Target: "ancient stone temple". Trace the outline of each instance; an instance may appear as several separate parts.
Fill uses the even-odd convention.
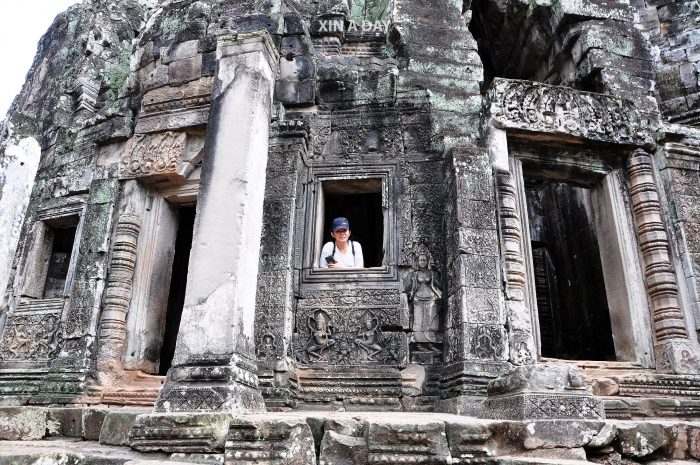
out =
[[[652,463],[700,460],[700,40],[699,0],[266,0],[84,0],[59,16],[41,41],[27,81],[0,128],[0,435],[0,464],[46,463],[299,465]],[[340,216],[350,223],[352,267],[329,267],[324,245],[336,241],[330,225]]]

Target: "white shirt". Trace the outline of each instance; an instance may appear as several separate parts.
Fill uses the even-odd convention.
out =
[[[346,268],[364,268],[364,262],[362,249],[360,243],[352,241],[349,241],[348,246],[345,252],[343,254],[337,246],[335,249],[335,253],[333,257],[336,261],[342,264]],[[326,261],[326,257],[331,255],[333,251],[334,242],[327,242],[322,249],[319,260],[319,268],[328,268],[328,264]],[[354,245],[354,257],[352,247],[353,243]]]

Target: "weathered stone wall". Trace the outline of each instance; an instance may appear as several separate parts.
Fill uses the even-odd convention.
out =
[[[89,2],[73,7],[59,16],[40,42],[38,52],[23,90],[13,104],[3,125],[3,157],[11,157],[17,140],[35,138],[41,150],[41,157],[26,215],[21,209],[3,210],[3,222],[17,223],[17,217],[5,220],[6,215],[25,215],[7,293],[7,323],[13,330],[4,332],[2,345],[16,348],[19,341],[28,341],[3,359],[3,370],[11,372],[22,367],[31,368],[27,374],[2,383],[4,392],[28,394],[44,391],[57,397],[77,395],[83,392],[82,384],[91,366],[112,229],[112,214],[118,199],[119,189],[112,170],[105,161],[114,147],[97,147],[130,135],[132,95],[124,85],[129,73],[133,37],[142,28],[146,8],[138,2],[123,1],[105,10],[96,2]],[[61,222],[67,215],[81,218],[75,245],[76,253],[72,264],[72,285],[55,301],[42,300],[43,283],[39,265],[45,225]],[[63,321],[38,332],[34,327],[42,316],[48,320],[57,316]],[[44,386],[32,381],[37,374],[45,374],[49,367],[52,372]],[[54,363],[47,360],[45,346],[57,357]],[[36,162],[29,158],[25,163],[29,166]]]
[[[657,93],[660,101],[660,111],[671,122],[697,126],[700,122],[700,5],[696,0],[673,1],[636,0],[629,3],[638,9],[640,16],[640,26],[651,44],[655,45]]]

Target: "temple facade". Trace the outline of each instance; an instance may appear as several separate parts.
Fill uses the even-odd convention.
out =
[[[700,357],[700,9],[698,0],[459,1],[435,0],[191,0],[84,2],[59,15],[41,42],[25,85],[0,128],[0,290],[0,414],[9,424],[25,411],[42,412],[47,423],[57,409],[79,417],[86,438],[85,416],[132,408],[122,442],[135,450],[213,458],[227,464],[561,463],[564,458],[622,464],[637,458],[700,459]],[[333,269],[320,266],[335,217],[348,218],[352,240],[362,245],[364,268]],[[638,434],[649,434],[643,444],[627,445]]]

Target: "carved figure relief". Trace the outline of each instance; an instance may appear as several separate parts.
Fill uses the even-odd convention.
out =
[[[372,312],[368,310],[364,315],[361,325],[358,329],[355,343],[357,344],[366,360],[372,361],[376,361],[376,356],[383,350],[382,346],[377,343],[379,322],[377,317]]]
[[[137,135],[130,139],[127,145],[119,167],[119,179],[126,179],[141,178],[160,175],[176,175],[181,162],[187,137],[185,133],[168,132],[160,134]]]
[[[294,336],[293,346],[296,359],[303,364],[358,365],[374,364],[397,365],[403,364],[407,357],[407,338],[405,333],[399,332],[382,331],[383,322],[391,321],[392,309],[374,308],[331,308],[322,309],[315,308],[307,309],[302,308],[298,309],[297,322],[297,332]]]
[[[321,310],[319,310],[307,318],[307,326],[310,332],[311,336],[307,345],[306,350],[309,356],[309,360],[313,362],[327,362],[330,360],[322,354],[337,342],[332,337],[332,332],[333,328],[330,319],[326,313]]]
[[[0,359],[7,361],[15,360],[38,361],[54,359],[61,347],[62,337],[60,314],[41,313],[35,314],[16,315],[10,318],[6,327],[0,347]]]
[[[436,351],[441,350],[436,346],[442,342],[440,331],[440,312],[442,293],[439,274],[432,269],[432,257],[427,247],[423,244],[419,244],[414,250],[413,270],[407,275],[405,284],[411,318],[412,341],[418,344],[421,348]]]
[[[274,358],[277,347],[275,341],[275,337],[269,328],[266,328],[262,333],[260,337],[260,342],[257,349],[258,357],[262,359],[267,359]]]

